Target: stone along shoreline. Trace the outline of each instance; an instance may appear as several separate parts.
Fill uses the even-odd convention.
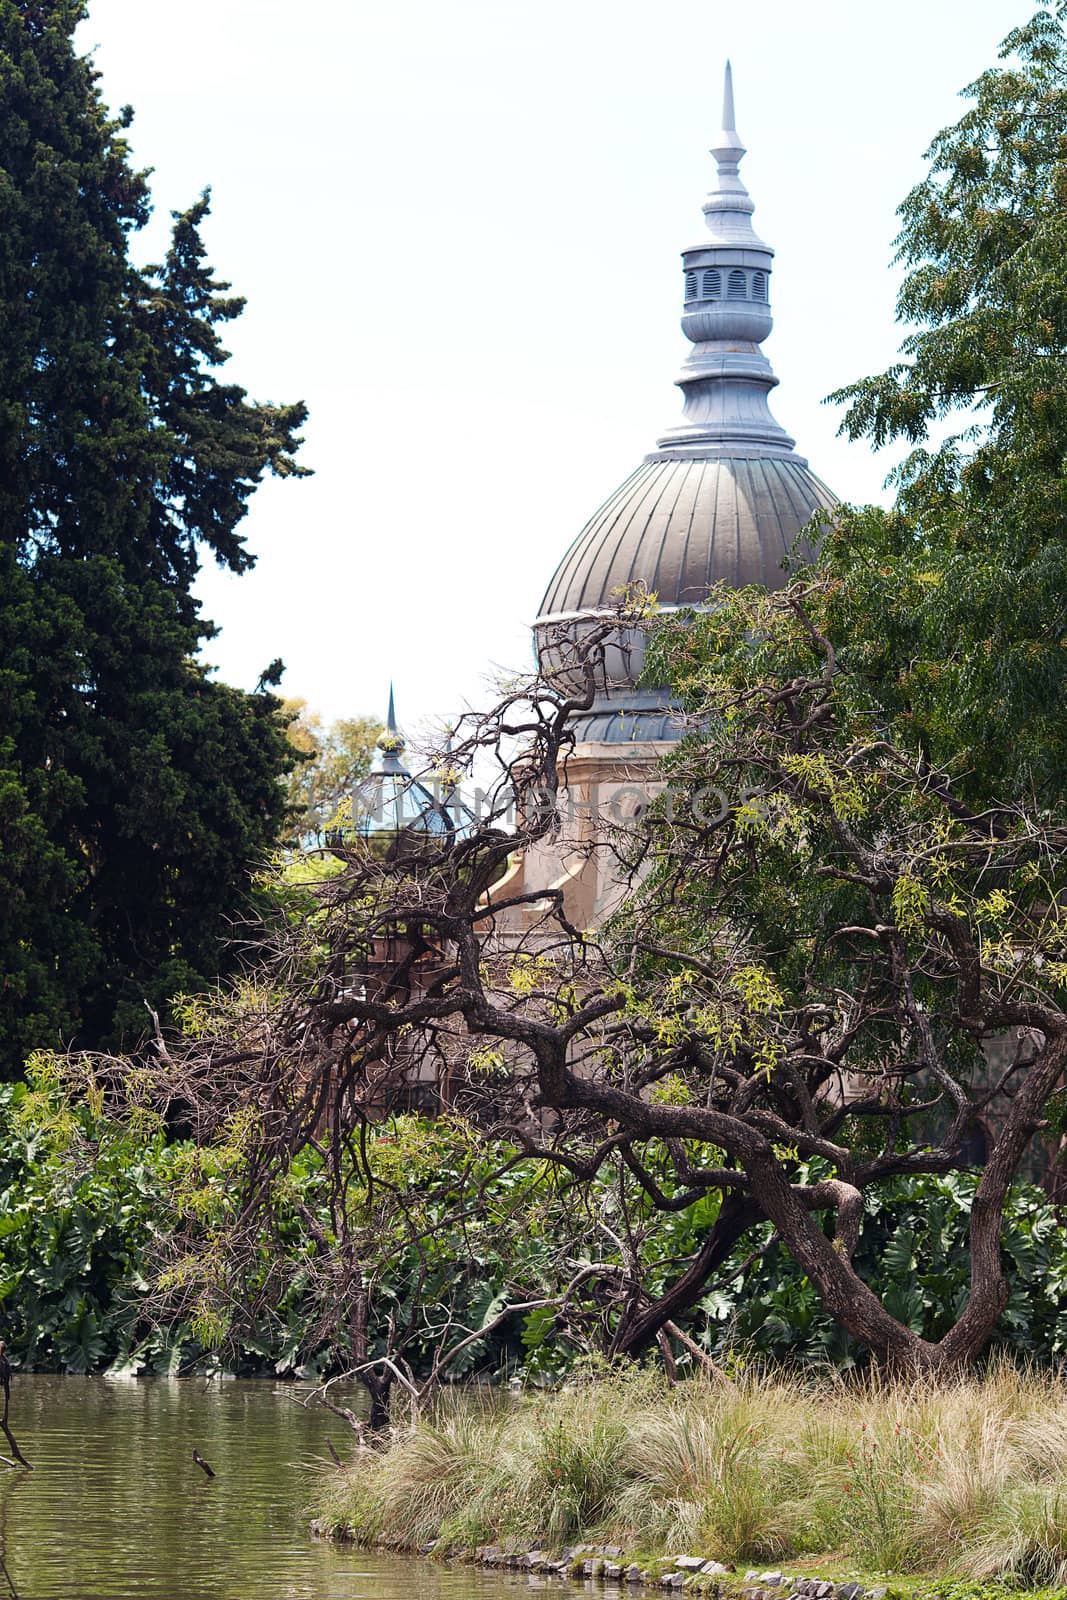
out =
[[[888,1583],[868,1587],[856,1581],[837,1582],[824,1578],[789,1575],[775,1569],[737,1571],[736,1566],[700,1555],[688,1554],[642,1561],[631,1559],[620,1546],[576,1544],[554,1554],[541,1550],[488,1544],[470,1553],[449,1557],[461,1563],[543,1576],[564,1581],[595,1582],[631,1589],[685,1590],[723,1600],[828,1600],[887,1600],[891,1593]],[[346,1531],[318,1518],[310,1525],[315,1536],[345,1540]],[[427,1557],[433,1556],[439,1541],[429,1541],[416,1552]]]

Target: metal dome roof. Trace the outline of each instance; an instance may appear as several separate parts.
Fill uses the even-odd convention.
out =
[[[746,151],[735,128],[732,74],[727,63],[721,128],[712,146],[717,179],[703,206],[707,234],[682,254],[684,298],[682,328],[692,347],[677,381],[685,399],[682,418],[587,523],[557,568],[547,588],[533,629],[541,669],[565,676],[572,670],[574,647],[588,629],[612,610],[629,586],[644,586],[665,609],[704,605],[714,585],[783,587],[790,553],[809,560],[815,552],[799,536],[818,512],[831,513],[838,500],[794,450],[794,441],[771,414],[767,397],[779,382],[760,347],[774,327],[769,293],[775,252],[752,230],[753,203],[737,170]],[[644,658],[644,629],[626,622],[609,635],[598,677],[598,701],[581,720],[580,737],[589,742],[663,742],[680,736],[664,692],[639,688]]]
[[[562,561],[546,591],[535,627],[579,613],[609,609],[627,585],[641,583],[666,606],[703,604],[713,584],[781,586],[787,581],[782,566],[805,526],[819,509],[830,510],[838,501],[798,456],[718,456],[705,459],[650,459],[643,463],[592,517]],[[799,553],[809,557],[812,551],[802,542]]]
[[[411,774],[404,762],[406,743],[396,724],[394,691],[391,683],[385,730],[377,742],[377,752],[371,772],[354,786],[350,799],[350,817],[325,830],[326,847],[337,850],[359,840],[395,845],[406,836],[458,837],[467,831],[473,816],[457,795],[454,778],[444,775],[431,779],[432,789]]]

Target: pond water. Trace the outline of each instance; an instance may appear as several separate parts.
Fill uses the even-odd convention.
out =
[[[517,1600],[544,1580],[443,1567],[426,1561],[382,1557],[314,1540],[306,1529],[315,1471],[329,1472],[328,1437],[344,1459],[352,1438],[344,1424],[320,1409],[308,1411],[271,1383],[146,1380],[115,1382],[90,1378],[31,1376],[14,1374],[10,1423],[34,1473],[0,1470],[0,1600],[70,1600],[445,1600]],[[191,1459],[197,1449],[217,1474],[210,1481]],[[551,1585],[560,1598],[578,1592]]]

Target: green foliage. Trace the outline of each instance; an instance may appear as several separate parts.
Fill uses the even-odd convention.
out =
[[[367,717],[341,718],[325,727],[319,714],[309,710],[305,700],[294,697],[283,702],[289,740],[305,759],[290,772],[286,786],[293,840],[321,845],[324,832],[335,823],[344,800],[351,800],[353,789],[370,770],[376,744],[382,731],[380,724]]]
[[[0,1333],[23,1364],[74,1370],[159,1370],[207,1360],[244,1370],[336,1371],[352,1364],[351,1300],[339,1293],[331,1270],[338,1225],[322,1150],[310,1148],[294,1161],[280,1189],[272,1230],[235,1259],[227,1247],[240,1214],[255,1123],[248,1110],[237,1110],[210,1145],[171,1141],[151,1109],[152,1073],[133,1073],[122,1102],[100,1088],[82,1062],[41,1053],[30,1062],[29,1082],[0,1090]],[[454,1319],[459,1332],[484,1326],[526,1292],[540,1293],[571,1272],[556,1236],[561,1222],[554,1175],[515,1163],[513,1149],[481,1149],[476,1131],[459,1121],[422,1122],[401,1116],[369,1132],[363,1158],[354,1151],[345,1176],[351,1195],[342,1219],[372,1291],[369,1355],[386,1353],[391,1326],[412,1327],[404,1358],[424,1375],[439,1353],[442,1320]],[[572,1357],[572,1346],[554,1347],[551,1320],[517,1317],[512,1325],[473,1344],[451,1364],[447,1376],[458,1381],[476,1370],[509,1373],[523,1362],[543,1374],[562,1374]],[[203,1024],[202,1008],[188,1001],[179,1008],[191,1031]],[[262,999],[250,988],[245,1001],[252,1008]],[[484,1184],[484,1200],[470,1202]]]
[[[253,563],[239,530],[251,495],[266,472],[290,476],[304,407],[260,405],[216,374],[228,358],[218,330],[243,308],[206,263],[201,231],[210,207],[206,195],[176,217],[164,262],[140,270],[131,260],[130,241],[150,214],[146,177],[131,166],[126,132],[132,113],[109,117],[90,61],[76,55],[71,37],[86,8],[77,0],[36,7],[0,0],[0,542],[0,967],[0,1073],[13,1073],[37,1045],[101,1041],[145,1028],[144,995],[156,1003],[215,976],[249,870],[280,832],[286,800],[279,779],[293,760],[272,694],[239,692],[213,680],[193,658],[211,632],[191,593],[202,549],[237,573]]]
[[[821,629],[838,593],[834,582],[815,578],[782,594],[717,590],[707,611],[662,620],[649,639],[647,680],[670,684],[703,731],[682,741],[662,765],[671,784],[671,806],[684,827],[673,830],[664,805],[653,817],[654,860],[641,888],[615,920],[620,943],[652,923],[654,945],[689,955],[671,963],[647,959],[637,967],[631,1007],[670,1041],[696,1028],[717,1048],[759,1047],[765,1067],[773,1070],[778,1013],[819,995],[828,1027],[840,1023],[839,996],[867,990],[874,923],[900,930],[918,968],[913,982],[965,1084],[981,1071],[980,1055],[957,1027],[954,989],[928,974],[940,964],[918,959],[935,921],[956,921],[988,972],[1017,976],[1058,999],[1064,992],[1067,924],[1057,908],[1063,863],[1058,848],[995,868],[953,781],[889,740],[869,682],[844,666],[845,646],[828,672]],[[850,1060],[858,1066],[890,1062],[909,1049],[889,1020],[901,1009],[887,974],[884,1018],[872,1019]],[[722,822],[709,829],[697,855],[686,830],[710,787],[723,800]],[[1025,826],[1006,804],[1001,836],[1022,838],[1044,820],[1040,809]],[[811,685],[802,705],[787,713],[780,708],[798,682]],[[858,861],[892,872],[888,892]]]
[[[31,1059],[26,1083],[0,1086],[0,1332],[19,1365],[79,1373],[105,1370],[125,1375],[218,1367],[212,1354],[229,1332],[209,1303],[194,1303],[187,1317],[160,1320],[154,1280],[159,1267],[158,1244],[168,1208],[212,1186],[217,1194],[226,1186],[227,1160],[199,1164],[190,1146],[169,1141],[159,1119],[146,1110],[118,1121],[105,1107],[103,1091],[72,1076],[58,1058],[42,1054]],[[286,1321],[285,1306],[268,1329],[252,1326],[245,1345],[229,1351],[231,1364],[245,1370],[289,1368],[299,1336]]]
[[[907,1600],[1019,1600],[1020,1588],[1016,1583],[988,1582],[964,1579],[938,1579],[907,1586]],[[1038,1588],[1027,1584],[1025,1591],[1030,1600],[1061,1600],[1062,1589],[1059,1585],[1054,1589],[1042,1587]]]
[[[163,1135],[158,1131],[139,1138],[108,1124],[85,1098],[75,1106],[50,1082],[46,1063],[38,1062],[31,1069],[30,1084],[0,1087],[0,1325],[15,1362],[82,1373],[110,1366],[138,1370],[165,1359],[167,1342],[139,1325],[139,1302],[148,1286],[144,1274],[166,1163]]]
[[[352,1364],[348,1308],[337,1301],[322,1259],[335,1222],[322,1157],[311,1149],[293,1165],[279,1199],[275,1230],[235,1275],[226,1242],[239,1214],[246,1157],[255,1126],[245,1111],[208,1147],[170,1141],[146,1102],[147,1082],[134,1083],[122,1117],[98,1083],[54,1056],[36,1056],[27,1083],[0,1090],[0,1331],[22,1363],[73,1370],[162,1370],[212,1359],[244,1369],[335,1371]],[[402,1116],[369,1131],[364,1150],[372,1183],[359,1163],[349,1173],[348,1223],[370,1288],[369,1356],[385,1354],[391,1326],[412,1326],[404,1360],[423,1377],[439,1353],[442,1323],[451,1318],[458,1332],[486,1327],[508,1304],[560,1295],[581,1260],[636,1269],[649,1296],[660,1295],[707,1235],[720,1209],[714,1192],[677,1211],[660,1211],[627,1173],[605,1169],[576,1208],[566,1183],[552,1170],[515,1161],[515,1149],[483,1144],[475,1130],[458,1120],[424,1122]],[[960,1173],[942,1178],[897,1178],[871,1192],[856,1257],[860,1273],[903,1321],[932,1340],[957,1316],[968,1285],[967,1220],[976,1178]],[[847,1369],[863,1362],[863,1352],[827,1315],[808,1281],[778,1244],[750,1260],[759,1233],[744,1238],[682,1324],[729,1371],[756,1357]],[[1061,1359],[1067,1347],[1067,1239],[1041,1191],[1023,1187],[1015,1191],[1004,1231],[1005,1264],[1012,1292],[996,1341],[1001,1348],[1042,1361]],[[566,1311],[550,1306],[517,1314],[465,1350],[447,1372],[454,1381],[479,1373],[555,1383],[612,1333],[595,1278]],[[670,1158],[647,1156],[659,1184],[672,1191]],[[626,1232],[632,1252],[624,1263],[613,1239]],[[306,1223],[310,1214],[324,1233],[317,1244]]]
[[[1067,440],[1067,69],[1066,6],[1059,0],[1009,35],[1001,51],[1004,64],[986,71],[965,92],[973,102],[959,122],[938,134],[929,151],[931,170],[900,207],[899,257],[908,269],[898,300],[898,316],[910,328],[897,366],[840,391],[834,398],[848,403],[845,430],[878,446],[899,439],[917,446],[896,475],[898,498],[894,511],[845,512],[824,545],[824,568],[836,582],[824,616],[848,667],[934,762],[954,762],[968,793],[979,799],[992,785],[1054,805],[1064,799],[1067,768],[1067,646],[1060,603],[1067,583],[1067,486],[1062,469]]]

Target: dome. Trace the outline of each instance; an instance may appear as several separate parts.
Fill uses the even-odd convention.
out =
[[[836,498],[799,457],[789,456],[717,456],[704,459],[650,458],[637,468],[588,522],[560,564],[546,591],[535,627],[541,628],[581,613],[608,610],[626,586],[640,583],[666,607],[702,604],[713,584],[781,586],[787,581],[783,565],[813,514],[834,507]],[[801,542],[799,554],[810,557],[810,547]]]
[[[770,286],[774,252],[752,229],[753,203],[737,171],[745,151],[734,126],[732,76],[727,63],[722,126],[712,146],[719,179],[703,205],[708,235],[682,254],[684,298],[682,328],[692,347],[677,382],[684,395],[684,416],[586,524],[552,576],[533,627],[541,670],[568,675],[575,640],[613,609],[626,589],[641,585],[666,609],[703,605],[714,585],[784,587],[790,555],[807,561],[815,551],[800,535],[819,513],[831,513],[838,499],[794,450],[794,441],[771,414],[767,397],[779,382],[760,346],[772,329]],[[679,737],[664,691],[638,687],[644,656],[643,630],[629,625],[615,629],[607,645],[596,702],[577,730],[581,741],[598,743],[663,742]]]
[[[420,838],[444,839],[462,836],[471,823],[471,813],[459,800],[453,775],[447,773],[433,780],[432,789],[411,774],[404,762],[406,743],[397,726],[393,688],[391,684],[386,726],[377,743],[377,752],[371,773],[355,785],[347,807],[350,814],[325,831],[325,843],[329,849],[343,849],[360,840],[392,853],[417,847]]]

